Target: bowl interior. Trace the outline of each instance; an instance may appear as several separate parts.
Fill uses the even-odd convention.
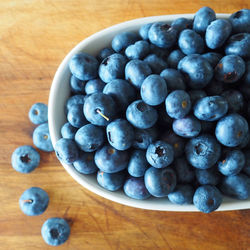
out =
[[[70,58],[75,54],[81,51],[83,51],[92,55],[97,55],[100,50],[105,47],[110,47],[112,39],[117,33],[124,31],[136,31],[144,24],[159,21],[165,21],[170,23],[177,18],[182,17],[189,18],[193,18],[193,14],[183,14],[179,15],[170,15],[149,17],[136,19],[119,24],[113,26],[98,32],[79,43],[69,52],[62,62],[57,70],[54,78],[52,84],[49,97],[49,126],[51,138],[53,145],[61,138],[60,130],[62,126],[66,121],[66,117],[64,111],[64,107],[67,100],[70,95],[70,91],[69,82],[71,74],[68,65]],[[100,196],[119,203],[130,206],[145,209],[167,211],[197,211],[194,205],[176,205],[169,202],[167,198],[150,198],[146,200],[137,200],[127,197],[122,191],[112,192],[108,191],[99,186],[96,180],[96,175],[83,175],[77,172],[72,165],[61,163],[68,173],[80,184],[84,187]],[[225,197],[223,203],[218,210],[230,210],[250,208],[250,199],[243,201],[232,199]],[[217,17],[222,18],[226,18],[230,15],[224,14],[218,14]]]

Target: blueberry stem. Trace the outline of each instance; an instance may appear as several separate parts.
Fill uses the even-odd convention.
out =
[[[109,121],[109,118],[102,113],[98,108],[96,111],[96,112],[102,116],[102,117],[108,121]]]
[[[27,200],[22,200],[23,203],[32,203],[34,201],[30,199]]]

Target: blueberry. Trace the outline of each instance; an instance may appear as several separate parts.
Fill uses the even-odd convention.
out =
[[[172,47],[175,43],[177,39],[178,31],[174,28],[169,25],[169,24],[162,22],[155,22],[157,23],[153,23],[148,32],[148,36],[151,43],[161,48],[168,48]]]
[[[168,166],[173,162],[174,158],[174,151],[172,145],[169,144],[163,141],[156,141],[148,146],[146,153],[146,158],[149,164],[154,167],[157,168],[163,168]]]
[[[12,154],[11,160],[12,166],[15,170],[21,173],[29,173],[35,169],[39,165],[40,161],[40,154],[31,146],[25,145],[17,148]]]
[[[86,81],[83,81],[79,79],[73,75],[72,75],[70,79],[70,88],[72,93],[76,94],[80,94],[84,93],[85,89],[85,87]]]
[[[152,107],[145,103],[141,100],[137,100],[137,101],[132,102],[128,107],[126,111],[126,117],[127,119],[134,127],[142,129],[146,129],[152,127],[156,122],[158,118],[158,115],[156,110]]]
[[[207,46],[211,49],[217,49],[223,46],[225,42],[230,35],[232,30],[232,26],[230,22],[228,20],[222,19],[218,19],[216,20],[211,22],[209,25],[206,30],[205,37],[205,41]]]
[[[196,169],[195,172],[196,179],[200,185],[218,185],[221,180],[221,176],[216,167],[212,167],[208,169]]]
[[[140,93],[142,99],[146,104],[154,106],[158,105],[164,102],[168,92],[167,87],[167,85],[165,81],[161,76],[154,74],[150,75],[142,82]]]
[[[97,77],[97,72],[99,64],[96,58],[86,53],[82,52],[81,53],[75,54],[71,59],[69,63],[69,67],[72,74],[77,78],[83,81],[85,81],[93,79]]]
[[[124,70],[127,60],[123,55],[116,53],[105,58],[101,63],[99,67],[98,73],[101,80],[106,83],[110,82],[112,80],[119,78],[123,78],[124,76]]]
[[[95,163],[100,170],[107,173],[115,173],[123,170],[128,167],[127,166],[129,161],[129,155],[127,151],[121,151],[117,150],[111,146],[110,145],[106,145],[104,146],[98,150],[96,152],[94,157]]]
[[[203,34],[207,31],[206,30],[210,23],[216,19],[216,15],[213,9],[212,9],[208,7],[201,7],[196,13],[194,18],[193,27],[194,31],[198,32],[197,33]]]
[[[112,191],[116,191],[120,189],[123,185],[125,180],[125,173],[124,171],[113,173],[106,173],[102,171],[98,171],[97,176],[97,180],[98,184],[107,190]]]
[[[85,101],[86,98],[85,95],[74,95],[72,96],[67,100],[66,105],[66,112],[67,114],[69,110],[72,106],[77,105],[83,105]]]
[[[250,25],[249,27],[250,19],[250,9],[242,9],[232,14],[229,19],[232,25],[233,31],[233,32],[237,33],[244,32],[250,32]]]
[[[85,90],[86,94],[91,94],[99,92],[102,92],[104,87],[105,87],[105,83],[100,79],[92,79],[87,82],[85,86]]]
[[[200,211],[204,213],[209,213],[215,210],[219,207],[222,202],[222,195],[221,193],[215,186],[211,185],[205,185],[198,187],[195,192],[193,198],[193,202],[196,208]]]
[[[93,152],[95,151],[103,144],[104,140],[104,133],[103,129],[92,124],[87,124],[78,129],[75,135],[75,141],[78,146],[82,151],[87,152]]]
[[[61,134],[63,138],[70,139],[74,139],[75,135],[76,131],[77,133],[77,128],[73,127],[69,122],[67,122],[62,126],[61,130]]]
[[[178,64],[181,59],[185,57],[185,55],[181,50],[177,49],[176,50],[172,50],[169,55],[167,59],[168,66],[171,68],[176,69],[177,69]]]
[[[213,68],[216,66],[223,56],[222,54],[215,52],[208,52],[201,55],[201,56],[208,61]]]
[[[171,90],[185,90],[186,88],[186,86],[183,77],[180,72],[176,70],[171,68],[167,68],[162,71],[160,75],[165,81],[167,85],[167,88]]]
[[[151,143],[155,141],[158,135],[157,129],[154,127],[150,127],[152,128],[145,129],[141,129],[135,128],[134,132],[135,134],[135,138],[133,143],[133,147],[137,149],[147,149],[147,148]]]
[[[94,161],[94,154],[92,153],[88,153],[81,151],[79,152],[79,156],[77,160],[73,162],[73,165],[74,167],[79,173],[84,174],[91,174],[96,173],[98,169]]]
[[[113,40],[112,41],[112,48],[117,52],[123,52],[129,45],[134,44],[138,39],[139,41],[139,37],[136,33],[130,32],[121,32],[114,36]]]
[[[106,132],[109,144],[113,147],[118,150],[125,150],[131,147],[134,139],[134,130],[132,126],[127,120],[123,119],[117,119],[108,124],[108,126],[106,128]]]
[[[245,71],[245,64],[244,60],[240,57],[236,55],[226,55],[228,56],[224,56],[219,62],[215,68],[215,78],[219,81],[221,81],[227,83],[234,83],[238,81],[243,75]]]
[[[115,52],[112,48],[106,47],[108,48],[103,48],[99,53],[97,57],[100,62],[102,61],[107,57],[115,53]]]
[[[225,195],[242,200],[248,199],[250,196],[250,177],[249,177],[244,174],[241,173],[237,175],[225,176],[222,181],[220,187],[220,189]]]
[[[138,41],[133,44],[128,46],[125,51],[125,55],[130,59],[142,59],[148,55],[150,51],[150,47],[148,42],[146,41]]]
[[[175,120],[174,121],[172,125],[173,131],[178,135],[185,138],[190,138],[195,137],[200,134],[201,128],[201,124],[198,119],[191,115],[190,115],[183,118]]]
[[[244,150],[245,161],[245,165],[242,170],[242,172],[250,177],[250,156],[249,158],[250,154],[250,150],[249,149],[245,151]]]
[[[241,92],[237,90],[231,89],[223,92],[222,92],[221,96],[225,98],[228,104],[228,111],[233,113],[234,112],[238,112],[242,111],[242,110],[244,106],[244,98]]]
[[[128,197],[139,200],[144,200],[150,197],[151,195],[148,191],[145,185],[143,177],[134,177],[130,176],[126,181],[123,188],[124,192]]]
[[[128,62],[125,68],[125,78],[134,86],[139,89],[141,87],[142,83],[146,77],[152,73],[152,71],[150,67],[146,62],[136,59],[135,59]]]
[[[180,34],[178,39],[178,43],[179,47],[183,53],[187,55],[194,54],[201,54],[204,50],[204,41],[202,37],[197,33],[193,30],[189,29],[184,29]]]
[[[248,124],[245,118],[240,115],[236,113],[235,113],[227,115],[219,120],[216,126],[215,133],[215,135],[218,141],[223,145],[229,147],[235,147],[241,144],[245,137],[248,132]]]
[[[215,121],[219,119],[225,115],[227,113],[228,109],[228,103],[224,97],[218,96],[207,96],[209,97],[204,97],[198,100],[195,104],[193,110],[194,108],[194,114],[199,120],[210,121]]]
[[[136,177],[140,177],[144,176],[145,172],[148,168],[149,165],[146,159],[146,152],[142,150],[137,150],[139,149],[132,151],[128,166],[128,172],[131,176]]]
[[[193,167],[201,169],[207,169],[211,167],[219,160],[221,152],[221,147],[219,143],[216,140],[214,136],[207,134],[203,134],[189,140],[185,147],[186,157],[188,161]]]
[[[67,118],[68,122],[74,127],[79,128],[88,123],[84,115],[83,110],[83,105],[81,104],[75,104],[70,107],[68,111]]]
[[[186,91],[182,90],[174,90],[176,91],[172,91],[167,97],[165,101],[166,111],[168,115],[172,118],[176,119],[180,119],[186,116],[189,112],[191,108],[191,101],[189,95]]]
[[[84,104],[83,111],[86,118],[89,122],[95,125],[100,126],[105,126],[115,117],[116,111],[115,103],[111,96],[101,93],[94,93],[87,98]]]
[[[242,151],[238,150],[231,150],[225,153],[225,154],[219,162],[218,160],[218,169],[223,175],[227,176],[231,175],[235,175],[239,173],[243,168],[245,164],[245,156]]]
[[[175,173],[171,168],[167,168],[159,169],[152,167],[150,167],[146,172],[144,177],[145,185],[150,194],[156,197],[165,197],[174,190],[174,189],[176,185],[176,177]]]
[[[151,69],[154,74],[160,74],[162,71],[163,70],[168,67],[168,66],[167,62],[158,56],[154,54],[149,54],[148,56],[144,58],[144,62],[147,62]]]
[[[165,48],[161,48],[151,43],[149,43],[150,45],[150,54],[154,54],[158,57],[164,60],[165,61],[167,60],[169,53],[170,52],[166,49]]]
[[[45,242],[49,245],[53,246],[57,246],[63,244],[68,238],[70,234],[70,227],[66,220],[61,218],[59,218],[53,217],[55,218],[50,218],[45,221],[42,227],[41,232],[43,238]]]
[[[180,60],[178,66],[178,70],[185,75],[184,76],[189,86],[193,89],[200,89],[205,87],[211,80],[213,76],[213,69],[208,61],[202,57],[203,56],[196,54],[192,54],[194,55],[189,55]]]
[[[34,104],[33,104],[29,111],[29,113],[28,115],[31,122],[37,125],[48,121],[48,108],[46,104],[42,103],[36,103]]]
[[[29,216],[34,216],[42,214],[46,209],[48,206],[49,201],[49,197],[47,193],[42,189],[38,187],[32,187],[23,192],[19,200],[19,204],[21,209],[23,213]]]
[[[179,32],[180,32],[186,29],[191,28],[192,28],[192,22],[194,22],[190,19],[185,18],[181,17],[182,18],[178,18],[174,20],[171,24],[171,26],[177,30]]]
[[[243,58],[250,58],[250,34],[248,33],[237,33],[239,34],[232,35],[227,41],[225,45],[225,54],[227,55],[231,54],[240,56]]]
[[[134,87],[125,80],[121,79],[116,79],[114,80],[113,80],[107,84],[106,85],[103,90],[103,93],[111,96],[117,105],[117,109],[122,111],[126,110],[127,106],[133,101],[135,100],[136,96],[136,91]]]
[[[208,95],[206,93],[204,90],[191,90],[187,92],[189,93],[187,94],[189,94],[192,105],[193,105],[200,99]]]
[[[181,158],[176,158],[173,165],[174,165],[174,169],[176,173],[177,181],[177,183],[181,183],[186,184],[191,183],[194,181],[195,177],[195,170],[187,161],[185,157],[179,157]]]
[[[194,189],[191,185],[185,184],[179,184],[175,187],[174,191],[169,194],[168,193],[168,198],[170,202],[176,204],[180,205],[187,204],[192,204],[193,202]]]
[[[42,124],[41,124],[37,127],[35,129],[33,133],[33,142],[36,147],[43,151],[50,152],[54,151],[53,146],[51,140],[50,134],[49,132],[48,123],[44,123]]]
[[[216,80],[215,79],[211,79],[213,80],[207,85],[205,89],[204,89],[208,96],[214,96],[221,95],[221,94],[224,90],[224,83]]]
[[[152,25],[152,23],[149,23],[142,25],[139,30],[139,34],[143,40],[148,40],[148,32],[150,28]]]
[[[56,156],[57,156],[59,160],[66,164],[70,164],[77,160],[79,156],[79,151],[77,146],[74,140],[70,139],[61,138],[56,142],[55,147]]]

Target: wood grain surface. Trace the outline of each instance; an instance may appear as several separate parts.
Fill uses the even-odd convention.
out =
[[[100,1],[94,0],[0,0],[0,148],[0,249],[6,250],[53,249],[45,244],[41,236],[40,230],[43,223],[49,217],[63,217],[69,220],[71,224],[71,234],[69,240],[57,249],[95,249],[233,249],[250,249],[250,210],[223,212],[216,212],[211,214],[172,212],[147,211],[123,206],[104,199],[84,189],[69,176],[60,164],[53,153],[41,153],[41,164],[32,174],[21,174],[14,171],[11,166],[10,161],[11,155],[15,148],[25,144],[32,145],[32,132],[35,127],[28,119],[28,110],[34,102],[47,102],[51,83],[55,72],[60,62],[73,46],[90,35],[102,29],[114,24],[135,18],[156,15],[183,13],[193,13],[206,4],[217,12],[224,13],[231,13],[243,8],[250,8],[250,2],[246,0],[212,0],[208,1],[160,0],[104,0]],[[32,186],[38,186],[44,188],[50,196],[50,205],[43,215],[32,217],[25,216],[19,208],[18,200],[23,191]]]

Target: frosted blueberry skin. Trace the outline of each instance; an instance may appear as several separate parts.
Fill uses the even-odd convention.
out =
[[[149,23],[142,25],[139,30],[139,34],[143,40],[148,40],[148,32],[150,28],[152,25],[152,23]]]
[[[124,171],[119,172],[115,173],[106,173],[102,171],[98,171],[97,176],[97,181],[100,186],[109,191],[116,191],[123,187],[125,180],[126,176],[126,172]]]
[[[79,151],[79,156],[77,160],[73,162],[73,165],[74,167],[79,173],[84,174],[91,174],[96,173],[98,169],[94,161],[94,153],[88,153],[81,151]]]
[[[72,74],[77,78],[83,81],[85,81],[93,79],[97,77],[98,68],[99,64],[96,58],[86,53],[82,52],[81,53],[75,54],[71,59],[69,63],[69,68]]]
[[[40,155],[36,150],[36,149],[31,146],[27,145],[26,145],[18,147],[12,154],[11,159],[11,161],[12,167],[17,171],[21,173],[29,173],[35,169],[39,165],[40,161]]]
[[[129,161],[129,155],[128,151],[121,151],[117,150],[111,146],[110,145],[106,145],[96,151],[94,158],[95,163],[100,170],[107,173],[115,173],[123,170],[128,167],[127,166]]]
[[[48,206],[49,201],[49,197],[46,191],[38,187],[32,187],[24,191],[24,192],[19,199],[19,206],[23,213],[29,216],[36,216],[41,214],[45,211]]]
[[[74,95],[68,98],[67,102],[66,103],[65,108],[66,114],[67,114],[70,108],[75,105],[83,105],[85,101],[86,97],[87,96],[83,95],[77,94],[79,95]]]
[[[173,162],[174,158],[174,151],[172,145],[169,144],[163,141],[156,141],[148,146],[146,153],[146,158],[149,164],[154,167],[157,168],[164,168],[168,166]]]
[[[143,41],[138,41],[133,44],[128,46],[125,51],[125,55],[131,60],[132,59],[142,59],[146,57],[150,52],[150,47],[149,42],[141,40]]]
[[[97,59],[101,62],[107,57],[115,53],[115,52],[112,48],[106,47],[108,48],[104,48],[101,50],[100,51],[97,57]]]
[[[154,167],[150,167],[146,172],[144,178],[145,185],[147,189],[150,194],[156,197],[165,197],[174,190],[174,189],[176,185],[176,176],[174,171],[170,168],[166,168],[158,169]]]
[[[181,17],[182,18],[178,18],[174,20],[171,24],[172,27],[176,29],[179,33],[184,30],[187,29],[191,29],[193,24],[193,20]]]
[[[147,63],[149,64],[147,65],[149,65],[151,69],[154,74],[160,74],[162,71],[163,70],[168,67],[168,65],[166,61],[166,60],[163,59],[155,54],[149,54],[149,55],[145,57],[143,61]]]
[[[179,61],[183,58],[185,57],[185,55],[181,50],[177,49],[178,50],[174,50],[171,52],[170,53],[167,59],[167,62],[170,68],[177,69]]]
[[[68,238],[70,234],[70,227],[66,220],[62,218],[58,218],[54,217],[56,218],[50,218],[44,222],[43,227],[42,225],[41,233],[44,240],[47,244],[53,246],[57,246],[63,244]]]
[[[211,185],[205,185],[198,187],[195,192],[193,198],[193,202],[196,208],[200,211],[204,213],[209,213],[216,210],[221,204],[222,202],[222,195],[220,191],[215,186]]]
[[[226,41],[230,35],[232,31],[232,27],[231,23],[227,20],[223,19],[218,19],[213,21],[209,24],[209,25],[206,30],[205,37],[205,41],[208,48],[213,49],[217,49],[223,46]]]
[[[195,175],[196,179],[200,185],[214,185],[214,186],[218,185],[221,180],[222,175],[219,172],[217,168],[218,167],[212,167],[208,169],[195,169]]]
[[[85,86],[85,90],[86,94],[90,95],[91,94],[99,92],[102,92],[104,87],[105,87],[105,83],[100,79],[92,79],[87,82]]]
[[[174,190],[174,191],[169,194],[168,193],[168,198],[170,202],[176,204],[181,205],[188,204],[192,204],[193,202],[194,189],[191,185],[185,184],[177,184]]]
[[[143,177],[134,177],[130,176],[125,182],[123,188],[124,192],[128,197],[139,200],[143,200],[148,199],[151,195],[148,191],[145,185]]]
[[[208,52],[201,55],[201,56],[208,61],[213,68],[216,66],[223,56],[222,54],[214,52]]]
[[[223,145],[229,147],[235,147],[241,144],[246,136],[249,130],[248,129],[248,124],[245,118],[240,115],[236,113],[234,113],[225,116],[218,121],[216,127],[215,131],[215,135],[218,141]]]
[[[74,139],[75,135],[76,131],[77,133],[77,128],[73,127],[69,122],[67,122],[62,126],[61,130],[61,134],[63,138],[70,139]]]
[[[234,33],[247,32],[249,33],[250,31],[250,25],[249,27],[250,19],[250,10],[248,9],[242,9],[234,13],[230,16],[229,21],[231,22],[233,31]]]
[[[199,120],[210,121],[214,121],[218,120],[226,114],[228,110],[228,104],[227,100],[223,97],[219,96],[207,96],[209,97],[204,97],[198,100],[195,104],[193,108],[194,110],[194,114]]]
[[[82,127],[83,126],[88,123],[83,113],[83,105],[81,104],[75,104],[70,107],[67,114],[67,119],[68,121],[73,127],[78,128]]]
[[[243,75],[245,72],[246,67],[245,64],[244,60],[240,57],[236,55],[226,55],[228,56],[224,56],[219,62],[215,68],[215,79],[222,82],[227,83],[234,83],[238,81]]]
[[[48,106],[46,104],[42,103],[36,103],[34,104],[33,104],[29,111],[28,115],[31,122],[36,125],[41,124],[48,121]]]
[[[102,128],[94,125],[92,124],[86,124],[76,131],[75,138],[74,138],[79,148],[85,152],[93,152],[97,150],[104,142],[104,136],[105,134]]]
[[[190,139],[185,148],[186,157],[188,161],[193,167],[201,169],[207,169],[211,167],[219,160],[221,153],[221,147],[219,143],[217,141],[214,136],[207,134],[203,134],[191,139]]]
[[[222,181],[220,185],[220,189],[225,195],[242,200],[248,199],[250,195],[250,177],[242,173],[241,173],[237,175],[225,176],[222,180]]]
[[[72,75],[70,79],[70,88],[72,93],[77,94],[83,94],[85,91],[85,87],[86,81],[83,81],[79,79],[73,75]]]
[[[37,126],[33,132],[33,142],[35,146],[41,150],[46,152],[50,152],[54,151],[53,145],[52,144],[50,135],[49,130],[48,123],[44,123]]]
[[[66,164],[70,164],[77,160],[79,156],[79,150],[74,140],[62,138],[58,140],[55,145],[55,150],[57,158],[61,161]]]

